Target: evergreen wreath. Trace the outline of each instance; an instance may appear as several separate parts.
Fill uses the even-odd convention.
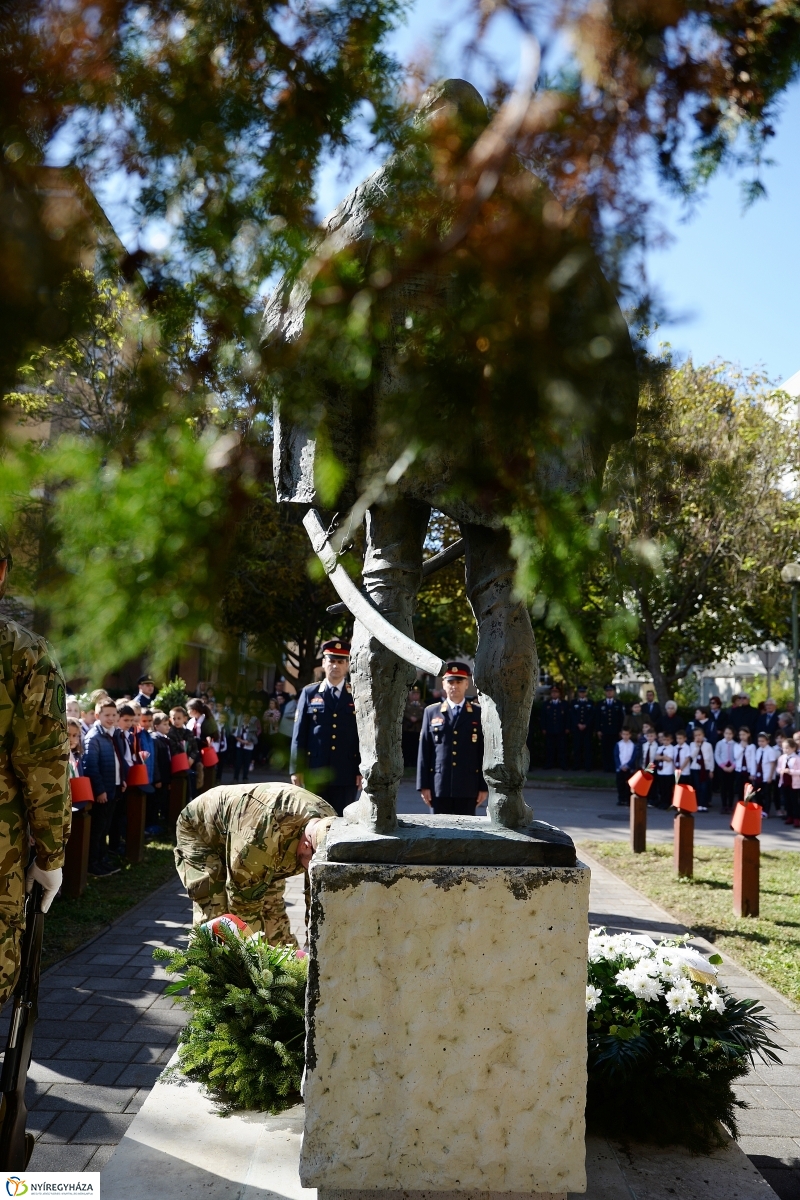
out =
[[[298,957],[294,947],[272,947],[259,935],[245,937],[221,924],[215,933],[203,925],[192,929],[186,950],[154,949],[154,958],[165,962],[167,972],[181,977],[166,987],[165,994],[174,995],[192,1015],[179,1037],[179,1068],[182,1073],[205,1084],[228,1109],[254,1109],[275,1114],[299,1102],[301,1077],[304,1065],[304,1007],[307,972],[306,957]],[[191,990],[188,995],[178,995],[188,986]]]
[[[759,1003],[750,999],[739,1000],[716,984],[718,954],[708,960],[684,943],[664,940],[657,945],[648,937],[626,934],[611,936],[601,929],[590,932],[586,1004],[588,1016],[588,1076],[587,1121],[591,1129],[616,1139],[683,1145],[706,1154],[726,1143],[719,1123],[737,1137],[736,1110],[747,1106],[736,1098],[731,1085],[748,1072],[756,1054],[766,1063],[780,1063],[770,1031],[776,1027]]]

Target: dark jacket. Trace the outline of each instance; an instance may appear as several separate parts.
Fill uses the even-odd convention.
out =
[[[605,738],[610,737],[617,740],[625,715],[624,707],[619,700],[615,699],[609,704],[605,698],[597,704],[595,715],[595,728]]]
[[[360,771],[360,753],[353,697],[349,684],[343,687],[336,704],[332,698],[332,689],[317,682],[302,689],[295,714],[290,759],[290,772],[300,774],[307,768],[313,770],[327,769],[333,775],[325,781],[332,786],[353,788]]]
[[[125,745],[122,732],[116,728],[111,731],[105,731],[98,721],[93,724],[86,736],[83,760],[84,773],[91,780],[94,796],[105,794],[110,798],[114,796],[116,788],[116,767],[118,762],[120,783],[126,782],[127,768],[125,757]]]
[[[477,797],[478,793],[488,790],[482,772],[484,745],[481,722],[480,705],[466,698],[454,723],[448,701],[427,706],[424,713],[418,752],[417,773],[417,790],[430,789],[435,797],[445,799],[456,798],[468,800]]]
[[[155,761],[153,782],[155,787],[160,784],[161,788],[168,787],[171,780],[171,751],[169,738],[164,734],[154,733],[152,737]]]
[[[573,734],[579,734],[582,732],[577,728],[579,724],[586,726],[584,733],[593,731],[595,718],[595,706],[592,701],[588,700],[574,699],[570,706],[570,727]]]
[[[755,742],[759,719],[761,715],[756,708],[749,704],[737,707],[731,710],[727,724],[731,725],[737,735],[742,726],[747,725],[751,732],[751,742]]]
[[[190,762],[195,763],[199,758],[199,747],[196,739],[190,730],[185,726],[179,729],[170,723],[167,735],[169,742],[171,756],[180,753],[185,753],[189,756]]]
[[[566,733],[569,720],[569,709],[565,701],[549,699],[542,706],[541,725],[542,732],[547,736],[560,736]]]
[[[777,734],[779,730],[778,719],[778,714],[776,710],[772,715],[765,712],[759,713],[757,723],[756,734],[762,733],[766,733],[770,739],[770,743],[774,743]]]
[[[679,730],[685,728],[684,720],[677,711],[674,715],[665,714],[662,718],[659,732],[668,733],[672,734],[674,740],[675,733]]]
[[[663,719],[663,716],[660,704],[656,701],[651,703],[647,702],[643,702],[641,706],[642,714],[643,719],[647,721],[659,732],[662,727],[661,723]]]

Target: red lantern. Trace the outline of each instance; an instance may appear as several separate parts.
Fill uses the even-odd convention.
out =
[[[692,786],[678,783],[674,789],[672,802],[672,806],[683,812],[695,813],[698,808],[695,789]]]
[[[178,752],[172,756],[171,763],[171,773],[176,774],[190,771],[190,763],[188,755],[184,752]]]
[[[645,770],[639,770],[630,777],[629,782],[629,788],[636,796],[647,797],[651,789],[654,777],[654,772],[648,768]]]
[[[133,787],[140,787],[149,783],[149,778],[147,768],[144,763],[134,763],[129,769],[127,775],[127,785]]]
[[[73,804],[92,802],[94,798],[90,778],[83,776],[70,778],[70,783],[71,799]]]
[[[217,753],[212,746],[204,746],[201,750],[201,760],[204,767],[211,767],[217,764],[219,760]]]
[[[761,834],[762,814],[762,809],[760,805],[754,802],[746,801],[741,801],[736,804],[733,815],[731,827],[735,833],[756,837]]]

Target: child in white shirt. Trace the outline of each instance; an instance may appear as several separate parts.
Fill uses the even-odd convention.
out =
[[[665,732],[659,735],[662,743],[656,760],[658,764],[656,806],[662,809],[670,808],[672,801],[675,779],[675,764],[676,748],[673,744],[673,737],[671,733]]]
[[[800,828],[800,757],[797,753],[794,740],[786,738],[782,744],[782,750],[777,763],[776,780],[780,789],[781,807],[785,812],[785,824]]]
[[[754,770],[754,761],[755,749],[750,743],[750,729],[744,724],[739,731],[739,739],[735,747],[735,759],[736,801],[742,801],[744,793],[744,787]]]
[[[735,773],[736,751],[736,744],[734,740],[734,729],[728,725],[724,730],[723,738],[716,745],[714,754],[718,772],[722,809],[723,814],[732,812],[736,797],[736,778]]]

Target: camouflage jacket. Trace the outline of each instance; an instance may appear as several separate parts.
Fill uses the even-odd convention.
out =
[[[298,873],[297,848],[304,827],[313,817],[334,817],[335,810],[324,800],[303,788],[281,783],[250,784],[232,784],[213,788],[193,801],[183,810],[184,832],[194,842],[226,857],[235,871],[267,881],[284,878]]]
[[[11,621],[0,620],[0,858],[9,829],[19,823],[17,813],[23,807],[36,845],[38,863],[44,869],[51,870],[63,865],[64,847],[70,832],[71,806],[68,782],[68,743],[65,709],[65,687],[60,668],[46,640]]]

